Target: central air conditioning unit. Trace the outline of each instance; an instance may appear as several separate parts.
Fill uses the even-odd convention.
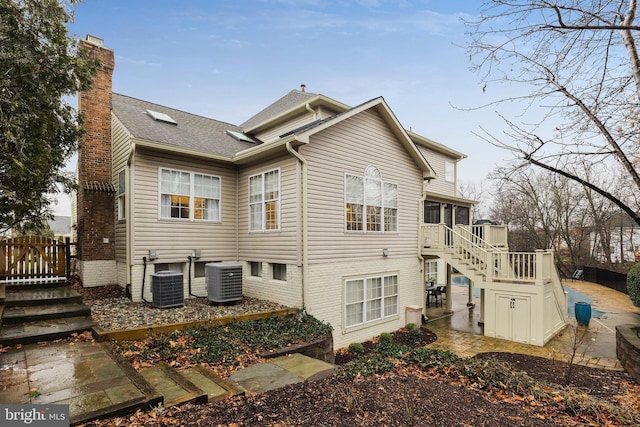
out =
[[[208,299],[214,303],[236,302],[242,300],[242,265],[238,263],[224,262],[222,263],[209,263],[205,265],[205,274],[207,287]]]
[[[176,307],[184,305],[184,299],[183,276],[182,272],[172,271],[161,271],[151,275],[152,281],[152,303],[153,307],[162,308]]]

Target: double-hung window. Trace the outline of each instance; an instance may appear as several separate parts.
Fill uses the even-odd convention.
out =
[[[350,327],[363,324],[399,314],[398,313],[398,275],[387,275],[353,279],[345,281],[345,306],[344,310],[345,326]]]
[[[384,232],[398,232],[398,188],[396,184],[383,181],[377,168],[370,166],[365,170],[364,176],[345,174],[345,216],[346,230],[351,231]]]
[[[279,229],[280,213],[280,174],[278,169],[276,169],[249,177],[249,231],[270,231]]]
[[[160,217],[194,220],[220,221],[220,200],[221,186],[220,177],[162,168],[160,172]]]

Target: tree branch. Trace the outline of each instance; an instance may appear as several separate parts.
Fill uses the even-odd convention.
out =
[[[577,182],[601,195],[615,204],[626,213],[640,226],[640,215],[639,215],[616,197],[610,193],[587,181],[577,176],[565,171],[540,162],[527,155],[525,158],[526,161],[532,164],[552,172],[568,178]]]

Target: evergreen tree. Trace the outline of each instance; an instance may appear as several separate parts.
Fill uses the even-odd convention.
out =
[[[74,181],[63,174],[63,167],[71,155],[77,150],[81,133],[81,122],[76,110],[63,99],[89,87],[98,64],[77,48],[77,41],[68,35],[67,24],[72,21],[72,8],[79,0],[0,0],[0,234],[12,229],[40,228],[52,216],[49,209],[51,201],[47,195],[71,189]]]

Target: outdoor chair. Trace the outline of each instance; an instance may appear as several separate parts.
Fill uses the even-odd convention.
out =
[[[436,288],[439,292],[440,294],[440,298],[441,304],[442,306],[443,301],[447,298],[446,287],[445,285],[441,285]]]
[[[431,299],[435,300],[434,301],[435,306],[438,306],[438,303],[442,308],[442,293],[438,286],[433,288],[429,289],[428,288],[426,298],[427,296],[427,307],[431,307]]]
[[[578,280],[582,280],[583,274],[583,270],[575,270],[571,278],[572,280],[573,281]]]

